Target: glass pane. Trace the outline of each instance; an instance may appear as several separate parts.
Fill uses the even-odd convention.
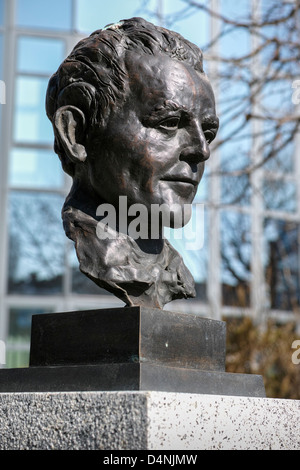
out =
[[[259,113],[263,117],[262,121],[263,125],[264,139],[263,148],[264,168],[268,171],[283,173],[294,171],[294,155],[296,158],[295,145],[295,136],[298,131],[297,127],[298,123],[296,119],[292,119],[295,115],[295,106],[291,97],[293,90],[291,87],[291,82],[287,80],[278,80],[274,79],[263,85],[263,95],[259,103],[260,108]]]
[[[223,304],[226,305],[245,307],[249,306],[250,298],[250,285],[251,239],[251,231],[250,218],[248,215],[231,211],[223,211],[221,214],[221,246],[222,268],[222,278]]]
[[[221,151],[222,159],[221,184],[221,200],[223,204],[249,205],[251,198],[251,188],[249,175],[247,170],[248,166],[248,158],[246,154],[242,152],[240,146],[233,143],[224,146]],[[233,159],[231,155],[239,155]],[[232,150],[230,152],[230,146]]]
[[[50,122],[46,115],[45,106],[45,97],[49,79],[28,77],[18,77],[16,83],[16,107],[14,133],[14,138],[16,142],[33,143],[53,143],[53,130]]]
[[[220,138],[223,142],[220,148],[221,162],[221,197],[222,203],[227,204],[249,205],[251,197],[251,188],[249,174],[251,142],[249,125],[244,125],[241,121],[240,117],[228,111],[225,124],[224,129],[220,131]],[[240,128],[240,131],[235,131]]]
[[[131,0],[126,2],[123,0],[116,0],[106,3],[104,8],[103,3],[98,0],[89,0],[87,9],[87,4],[86,0],[77,0],[76,13],[76,29],[86,33],[90,33],[95,30],[102,28],[108,24],[115,23],[123,19],[136,16],[140,16],[156,24],[164,24],[167,28],[175,30],[191,41],[201,46],[208,42],[209,23],[207,14],[198,8],[191,7],[187,8],[181,0],[164,0],[161,10],[159,12],[157,0],[142,1],[140,0]]]
[[[5,83],[3,79],[3,36],[4,35],[0,34],[0,124],[1,126],[2,116],[2,110],[3,106],[2,105],[6,104],[6,87]]]
[[[72,26],[72,0],[53,0],[49,1],[31,0],[18,0],[17,4],[16,21],[18,26],[25,27],[34,27],[40,28],[55,29],[59,30],[64,29],[70,29]]]
[[[234,28],[228,23],[223,29],[223,33],[220,41],[219,42],[222,56],[228,58],[241,57],[248,54],[250,47],[250,39],[251,41],[250,31],[246,28],[240,28],[238,27]],[[221,14],[230,21],[242,22],[248,18],[248,20],[251,10],[251,0],[241,0],[238,2],[232,2],[232,0],[221,0],[220,5]]]
[[[208,168],[206,168],[203,175],[202,179],[198,187],[198,188],[194,201],[195,203],[200,202],[200,203],[208,200],[209,196],[210,173]]]
[[[185,264],[190,271],[196,283],[196,290],[197,300],[205,301],[206,299],[207,262],[208,258],[208,215],[206,210],[204,204],[193,204],[192,215],[190,222],[186,226],[181,229],[165,229],[165,237],[169,240],[171,244],[181,255]]]
[[[289,142],[280,150],[274,154],[271,158],[267,159],[264,165],[264,169],[271,172],[283,173],[290,172],[290,173],[294,171],[294,154],[295,150],[293,142]]]
[[[234,5],[231,0],[220,0],[220,4],[222,11],[223,14],[229,16],[233,16],[238,14],[240,18],[247,18],[249,15],[250,9],[249,0],[240,0],[238,4],[239,5]]]
[[[57,294],[62,292],[62,280],[64,269],[64,256],[65,234],[62,226],[61,213],[64,198],[58,195],[50,194],[23,192],[11,192],[9,203],[10,214],[9,237],[10,248],[9,253],[9,292],[27,295]]]
[[[31,323],[32,315],[47,313],[53,312],[53,309],[35,308],[30,308],[27,307],[23,308],[14,308],[10,309],[9,318],[9,342],[20,340],[24,341],[30,341],[31,331]]]
[[[30,347],[28,344],[21,341],[15,341],[11,347],[8,343],[6,353],[6,368],[23,368],[29,366]]]
[[[264,198],[265,208],[271,210],[277,210],[289,212],[295,212],[297,209],[297,190],[296,183],[291,181],[273,180],[264,180],[263,193]]]
[[[84,274],[79,270],[79,263],[74,246],[72,244],[70,251],[69,256],[72,273],[72,292],[78,294],[101,295],[109,295],[111,296],[114,295],[103,289],[99,287],[91,280]]]
[[[249,176],[241,171],[238,176],[232,175],[230,174],[226,175],[222,175],[221,184],[221,199],[223,204],[242,205],[249,205],[251,196],[251,189]]]
[[[282,220],[266,219],[264,230],[264,241],[265,245],[264,250],[265,260],[264,258],[266,280],[268,287],[270,307],[274,309],[298,311],[300,299],[299,266],[299,257],[300,235],[299,226],[295,223]]]
[[[22,187],[45,188],[58,188],[63,186],[64,182],[64,176],[58,156],[52,151],[48,151],[32,149],[14,149],[11,154],[10,162],[9,183],[11,186]]]
[[[28,37],[20,37],[18,43],[18,56],[17,67],[19,72],[38,73],[44,73],[50,75],[55,72],[64,58],[64,42],[60,40]]]
[[[11,308],[9,314],[9,334],[7,343],[6,360],[6,368],[28,367],[29,363],[30,342],[31,330],[31,319],[33,314],[51,313],[54,309],[34,308],[30,308],[26,307],[22,308],[17,307],[15,308]]]
[[[149,20],[157,24],[161,23],[160,16],[162,16],[162,23],[168,28],[177,32],[190,41],[202,48],[208,43],[210,23],[209,18],[206,12],[196,7],[192,6],[187,7],[182,0],[166,0],[165,2],[161,2],[161,6],[160,11],[158,2],[152,0],[152,9],[153,13]]]
[[[86,0],[77,0],[76,5],[76,22],[75,29],[83,32],[90,33],[95,30],[100,29],[111,23],[115,23],[122,19],[128,18],[135,16],[140,5],[140,0],[130,0],[130,2],[124,2],[124,0],[115,0],[112,2],[105,2],[105,8],[103,2],[99,2],[99,0],[88,0],[88,8]]]
[[[0,26],[4,25],[4,12],[5,14],[4,8],[5,0],[0,0]]]
[[[0,79],[1,79],[5,78],[3,76],[3,36],[4,35],[0,34]],[[2,99],[1,101],[3,101]]]
[[[276,78],[276,75],[273,80],[268,83],[264,84],[262,91],[262,95],[260,99],[260,107],[263,112],[270,118],[276,115],[277,118],[284,117],[288,113],[292,113],[294,104],[293,103],[291,97],[293,90],[291,90],[291,84],[290,80],[281,80]]]

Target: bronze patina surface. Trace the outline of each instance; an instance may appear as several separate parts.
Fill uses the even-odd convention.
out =
[[[210,156],[209,144],[215,138],[218,128],[213,90],[203,69],[202,53],[199,48],[176,33],[154,25],[140,18],[132,18],[96,31],[78,44],[49,81],[46,103],[47,114],[53,125],[55,137],[55,150],[61,160],[63,168],[74,180],[62,212],[66,235],[74,241],[81,271],[97,284],[116,295],[128,305],[141,305],[158,308],[173,300],[195,296],[194,280],[179,254],[163,236],[163,226],[183,227],[191,218],[191,206],[204,171],[205,162]],[[142,205],[146,212],[140,220],[146,230],[138,236],[132,237],[129,228],[137,204]],[[101,228],[104,212],[108,204],[115,209],[117,222],[113,228],[108,224]],[[154,206],[164,207],[168,216],[155,221],[151,211]],[[123,224],[125,212],[120,205],[120,197],[125,198],[129,211]],[[102,236],[104,231],[109,229],[109,236]]]

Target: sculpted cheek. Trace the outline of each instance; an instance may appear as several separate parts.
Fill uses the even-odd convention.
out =
[[[150,152],[148,143],[145,141],[137,140],[134,145],[132,159],[132,172],[135,176],[135,179],[139,181],[141,186],[142,190],[152,193],[152,179],[155,172],[154,163],[155,165],[155,159]]]
[[[118,176],[117,174],[117,178],[115,182],[112,183],[117,185],[115,186],[118,186],[120,190],[120,193],[126,189],[127,183],[126,178],[123,174],[119,174]]]
[[[146,153],[146,154],[141,163],[144,170],[145,176],[144,186],[144,190],[149,193],[152,194],[154,193],[153,182],[153,178],[155,174],[155,169],[153,164],[153,160],[150,155]]]

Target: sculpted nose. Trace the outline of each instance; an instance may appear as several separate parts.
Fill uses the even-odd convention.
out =
[[[190,133],[189,145],[182,150],[180,157],[181,160],[185,160],[189,163],[198,163],[206,161],[210,156],[210,152],[209,145],[207,141],[203,132],[202,128],[196,125],[194,130]]]

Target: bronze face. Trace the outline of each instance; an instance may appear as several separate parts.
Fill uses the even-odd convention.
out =
[[[73,179],[73,185],[65,203],[62,214],[66,235],[74,241],[81,271],[100,286],[112,292],[128,305],[144,305],[161,308],[173,299],[195,297],[194,279],[180,256],[163,236],[163,226],[182,227],[191,217],[191,206],[204,171],[205,162],[210,156],[209,144],[215,138],[218,128],[213,91],[203,70],[201,50],[176,33],[153,25],[140,18],[132,18],[95,32],[80,42],[49,81],[46,103],[47,115],[51,119],[55,134],[55,147],[64,169]],[[129,226],[137,220],[126,219],[125,227],[120,223],[114,227],[104,225],[105,216],[98,210],[100,205],[111,208],[120,215],[123,210],[119,205],[121,196],[126,199],[128,208],[135,204],[144,205],[147,229],[144,235],[133,236]],[[167,208],[169,218],[159,217],[154,237],[152,211],[153,206]]]
[[[117,206],[119,195],[127,196],[128,204],[141,203],[150,211],[151,204],[177,205],[178,210],[182,210],[184,204],[191,204],[194,198],[204,170],[204,163],[210,156],[209,144],[215,137],[218,126],[218,120],[215,113],[214,95],[206,77],[186,64],[170,58],[163,54],[152,56],[131,53],[127,59],[127,65],[129,80],[126,99],[116,105],[109,119],[100,146],[97,138],[90,140],[87,151],[87,164],[89,168],[89,179],[93,189],[100,199]]]

